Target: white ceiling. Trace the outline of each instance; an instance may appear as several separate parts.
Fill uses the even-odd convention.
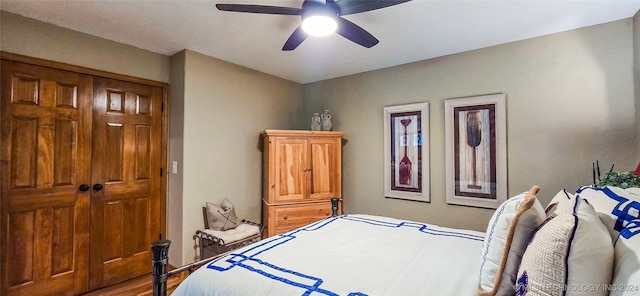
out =
[[[307,38],[295,51],[281,52],[283,44],[300,22],[300,16],[268,15],[217,11],[215,3],[252,4],[299,7],[304,0],[176,0],[172,1],[152,0],[77,0],[73,1],[49,0],[0,0],[0,9],[67,28],[123,43],[165,55],[172,55],[186,48],[210,56],[300,83],[306,83],[368,71],[475,49],[632,17],[640,8],[640,0],[579,0],[565,1],[543,0],[417,0],[377,10],[344,17],[364,28],[380,40],[379,44],[369,49],[359,46],[336,34],[321,38]]]

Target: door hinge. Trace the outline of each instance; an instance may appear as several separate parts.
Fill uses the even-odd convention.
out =
[[[163,168],[160,168],[160,176],[163,176]]]
[[[161,112],[164,112],[164,104],[165,106],[164,102],[162,103],[161,104]]]

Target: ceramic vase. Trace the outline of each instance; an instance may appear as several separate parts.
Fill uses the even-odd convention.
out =
[[[323,114],[319,116],[321,116],[321,127],[323,131],[331,131],[332,127],[331,114],[329,114],[329,110],[324,110]]]
[[[311,120],[311,130],[314,131],[320,131],[322,128],[321,123],[321,119],[319,113],[313,113]]]

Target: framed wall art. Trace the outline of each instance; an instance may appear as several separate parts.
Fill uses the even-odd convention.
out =
[[[412,104],[384,107],[384,189],[385,197],[412,200],[424,202],[430,202],[429,171],[429,103],[416,103]]]
[[[446,192],[446,200],[448,204],[463,205],[488,208],[496,208],[507,199],[506,128],[505,94],[492,94],[486,95],[451,99],[445,100],[445,120],[446,176],[445,180]]]

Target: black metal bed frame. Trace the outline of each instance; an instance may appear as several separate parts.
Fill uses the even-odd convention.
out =
[[[179,274],[187,270],[191,274],[198,268],[210,262],[227,254],[227,252],[186,265],[169,271],[168,268],[168,252],[171,242],[170,240],[159,240],[152,243],[151,246],[153,256],[152,265],[152,274],[153,296],[167,296],[167,282],[169,277]]]
[[[262,232],[264,227],[260,224],[243,219],[241,222],[259,227],[259,234],[228,244],[222,239],[199,230],[196,231],[195,237],[197,237],[199,242],[201,260],[169,271],[168,268],[168,252],[171,242],[170,240],[159,240],[152,243],[151,246],[153,256],[152,269],[153,296],[167,296],[167,284],[168,278],[186,271],[190,274],[195,271],[199,267],[216,259],[235,249],[251,244],[260,240],[262,236]],[[207,250],[214,253],[211,257],[206,256]],[[206,217],[205,218],[205,228],[208,228]]]

